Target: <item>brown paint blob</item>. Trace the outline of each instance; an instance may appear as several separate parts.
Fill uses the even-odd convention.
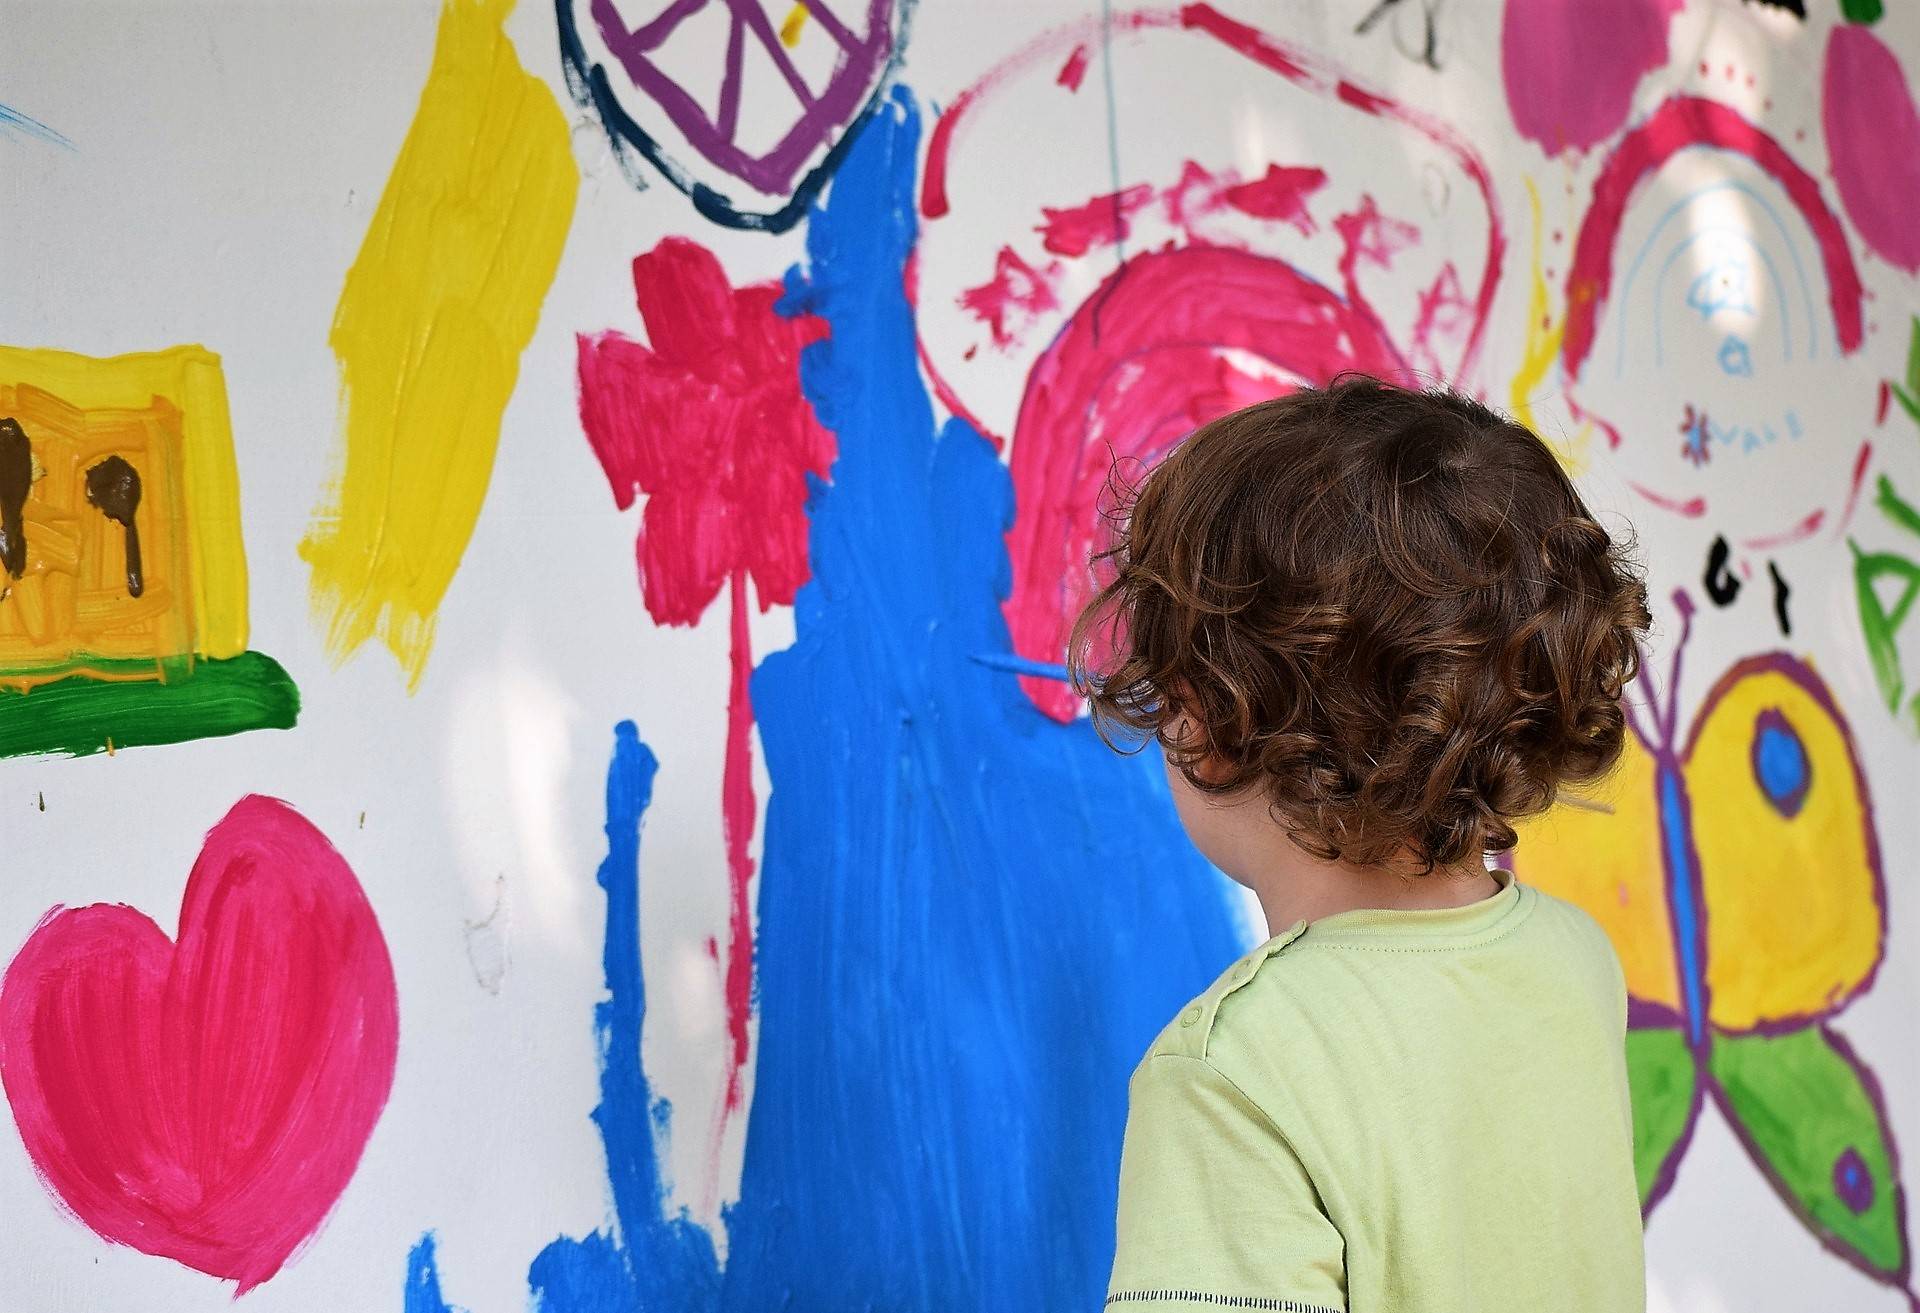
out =
[[[137,470],[119,455],[109,457],[88,469],[86,476],[86,499],[111,520],[125,528],[127,588],[131,597],[140,598],[144,588],[138,535],[135,518],[141,497],[141,481]]]
[[[23,512],[33,481],[31,443],[18,421],[11,417],[0,418],[0,564],[16,580],[23,575],[26,564],[26,544],[24,532]]]

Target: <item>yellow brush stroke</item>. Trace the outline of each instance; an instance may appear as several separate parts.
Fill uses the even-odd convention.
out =
[[[1556,321],[1551,317],[1548,287],[1542,269],[1542,210],[1538,191],[1531,177],[1525,179],[1531,221],[1530,288],[1526,322],[1526,336],[1521,363],[1511,383],[1509,408],[1517,420],[1546,439],[1570,475],[1585,471],[1592,428],[1591,421],[1583,421],[1571,441],[1555,441],[1542,432],[1531,403],[1560,353],[1565,329],[1565,316]]]
[[[1830,711],[1801,684],[1775,670],[1742,679],[1721,699],[1699,731],[1685,771],[1706,910],[1707,970],[1713,1023],[1735,1032],[1828,1010],[1860,988],[1879,960],[1884,927],[1876,886],[1864,787],[1843,730]],[[1805,751],[1809,788],[1797,811],[1789,817],[1768,799],[1756,782],[1752,754],[1756,726],[1767,712],[1783,717]]]
[[[87,659],[229,658],[247,650],[247,580],[231,425],[220,358],[200,345],[102,358],[58,350],[0,347],[0,411],[17,419],[33,445],[37,476],[25,513],[29,557],[24,578],[5,582],[16,614],[0,618],[0,683],[19,688],[74,672],[124,679],[127,672],[89,671]],[[84,468],[111,453],[131,459],[143,478],[140,526],[148,585],[139,600],[126,594],[121,533],[84,502]]]
[[[502,28],[514,0],[449,0],[442,11],[432,66],[416,114],[358,255],[347,275],[329,340],[340,362],[344,415],[344,464],[300,551],[312,567],[312,603],[336,663],[378,636],[417,688],[431,647],[436,613],[473,532],[493,467],[501,420],[569,228],[578,186],[566,120],[544,83],[524,70]]]
[[[1634,997],[1679,1011],[1680,993],[1674,943],[1663,877],[1655,761],[1631,733],[1616,771],[1580,795],[1563,797],[1549,813],[1517,824],[1520,839],[1510,861],[1523,880],[1585,909],[1607,931],[1622,962],[1629,991]]]
[[[779,30],[779,37],[783,45],[789,48],[797,47],[807,16],[807,11],[804,3],[795,3],[784,19]]]

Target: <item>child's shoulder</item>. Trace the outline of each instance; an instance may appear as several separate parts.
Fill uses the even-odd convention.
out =
[[[1316,934],[1317,923],[1298,922],[1248,951],[1222,971],[1210,985],[1181,1008],[1156,1037],[1146,1055],[1213,1059],[1216,1049],[1268,1044],[1300,1023],[1310,1030],[1326,1030],[1329,1016],[1343,1017],[1359,998],[1364,1011],[1374,990],[1356,984],[1364,976],[1377,982],[1391,974],[1396,988],[1421,987],[1416,977],[1441,961],[1435,951],[1500,947],[1501,968],[1487,978],[1491,987],[1574,988],[1605,1004],[1624,996],[1623,972],[1604,928],[1584,909],[1529,885],[1517,886],[1505,913],[1458,939],[1425,943],[1344,928]],[[1317,940],[1332,953],[1306,952]],[[1352,949],[1369,959],[1357,965]]]
[[[1180,1056],[1204,1059],[1222,1008],[1228,997],[1251,982],[1271,960],[1279,956],[1306,931],[1308,922],[1300,921],[1249,951],[1223,971],[1206,990],[1192,999],[1165,1027],[1149,1049],[1147,1056]]]

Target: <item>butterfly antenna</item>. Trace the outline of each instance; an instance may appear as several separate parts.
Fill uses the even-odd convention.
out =
[[[1681,681],[1682,659],[1689,640],[1695,605],[1689,594],[1683,589],[1676,589],[1673,595],[1673,602],[1680,616],[1680,634],[1671,659],[1666,713],[1665,736],[1670,746],[1677,734],[1678,718],[1678,698]]]

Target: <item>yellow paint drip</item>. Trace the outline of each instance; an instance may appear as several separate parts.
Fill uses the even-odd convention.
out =
[[[436,614],[475,527],[493,467],[502,416],[561,254],[579,186],[566,121],[545,84],[524,70],[503,30],[513,0],[449,0],[442,11],[432,67],[415,116],[340,299],[330,338],[341,369],[345,461],[300,550],[312,567],[312,603],[336,663],[378,636],[417,688],[431,647]]]
[[[805,3],[795,3],[784,19],[779,30],[779,37],[783,45],[789,48],[797,47],[807,16]]]
[[[1551,315],[1548,289],[1542,266],[1542,210],[1538,191],[1531,177],[1525,180],[1531,223],[1530,288],[1526,322],[1527,329],[1521,364],[1511,383],[1509,408],[1517,420],[1546,439],[1570,474],[1579,474],[1585,470],[1593,425],[1583,420],[1570,441],[1555,441],[1541,430],[1531,403],[1542,386],[1561,350],[1565,327],[1564,313],[1557,321]]]

